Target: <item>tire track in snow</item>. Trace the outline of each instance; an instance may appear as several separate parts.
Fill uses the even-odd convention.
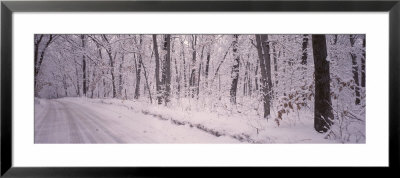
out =
[[[139,140],[142,142],[156,142],[155,140],[149,137],[145,137],[142,133],[122,126],[125,126],[123,125],[118,124],[118,121],[115,121],[115,118],[111,117],[105,121],[103,122],[98,122],[96,121],[103,120],[105,119],[100,119],[104,117],[105,116],[102,117],[98,115],[98,111],[91,109],[93,108],[86,107],[83,113],[84,114],[89,117],[92,121],[97,123],[102,129],[103,130],[109,134],[107,135],[112,136],[112,137],[116,143],[123,143],[124,141],[113,135],[123,135],[127,134],[131,136],[131,138],[135,138],[135,140]],[[128,119],[132,117],[127,115],[123,113],[117,112],[102,104],[98,105],[96,105],[97,108],[101,107],[104,110],[106,110],[115,114],[115,116],[123,116]],[[118,129],[115,130],[119,132],[119,133],[112,132],[105,124],[105,122],[110,122],[107,124],[115,124]],[[68,102],[75,105],[80,105],[81,107],[85,107],[85,106],[79,103],[72,102]],[[141,137],[136,137],[134,136],[137,135],[141,135]],[[142,125],[142,123],[136,123],[134,124],[138,124]],[[132,133],[133,132],[137,133],[136,134]]]
[[[66,117],[62,117],[67,121],[68,126],[67,126],[69,133],[69,143],[82,143],[83,141],[82,135],[80,127],[78,127],[77,122],[77,120],[80,120],[80,117],[76,117],[78,112],[74,112],[74,114],[72,114],[71,109],[72,111],[71,107],[68,107],[65,103],[61,103],[60,101],[60,103],[65,109],[65,111]]]
[[[50,119],[47,118],[53,119],[56,118],[57,113],[56,112],[56,107],[54,103],[50,101],[49,101],[46,108],[46,114],[42,117],[44,118],[38,118],[39,120],[37,124],[35,124],[34,133],[34,143],[41,142],[39,143],[44,143],[48,142],[49,138],[51,133],[50,132],[54,126],[50,123],[52,123],[52,121],[46,121]],[[36,118],[35,121],[36,123]]]
[[[69,102],[68,101],[69,105],[73,105],[75,112],[73,113],[80,116],[78,120],[81,121],[85,122],[85,123],[81,125],[86,127],[85,131],[89,131],[84,135],[91,135],[88,137],[95,138],[99,138],[101,143],[109,142],[110,139],[114,143],[123,143],[123,141],[112,132],[112,131],[103,123],[99,121],[103,119],[88,107],[75,103]],[[99,134],[98,131],[104,131],[103,135],[109,138],[108,140],[102,139],[104,137],[93,135],[93,133]],[[99,141],[94,141],[97,139],[93,139],[94,143]],[[92,130],[96,132],[91,132],[88,130]],[[64,105],[67,106],[66,102],[64,102]],[[77,123],[77,120],[73,121]],[[79,105],[80,107],[77,106]]]

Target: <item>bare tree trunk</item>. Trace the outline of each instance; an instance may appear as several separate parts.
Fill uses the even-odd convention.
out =
[[[234,38],[233,43],[233,53],[234,63],[232,67],[231,78],[232,78],[232,82],[230,92],[230,99],[231,103],[236,104],[236,98],[237,88],[239,76],[239,69],[240,57],[238,53],[238,36],[240,35],[233,35]]]
[[[153,35],[153,43],[154,49],[153,49],[155,53],[155,65],[156,63],[155,72],[156,88],[156,94],[158,102],[158,104],[161,104],[162,102],[161,92],[160,83],[159,78],[160,80],[159,73],[160,66],[159,62],[160,62],[158,49],[157,40],[157,36],[155,35]]]
[[[193,36],[192,43],[192,51],[193,49],[192,56],[192,62],[191,66],[192,66],[189,82],[189,84],[191,91],[191,96],[193,99],[194,95],[194,91],[196,91],[196,59],[196,54],[197,56],[196,50],[196,46],[197,36],[195,35],[191,35]]]
[[[143,50],[142,44],[143,46],[142,41],[142,35],[139,36],[140,53],[138,55],[138,65],[136,75],[136,82],[135,93],[134,98],[137,99],[139,98],[140,94],[140,84],[141,76],[142,60],[142,51],[143,53],[142,48]]]
[[[261,39],[263,51],[265,63],[266,71],[266,75],[268,84],[267,87],[267,96],[270,103],[271,101],[271,95],[272,87],[271,70],[271,61],[270,52],[270,48],[268,40],[268,35],[261,35]]]
[[[186,88],[187,90],[187,82],[186,67],[186,62],[185,55],[184,46],[184,42],[181,38],[182,53],[183,65],[183,74],[184,82],[183,80],[184,84],[184,97],[188,96],[187,95]]]
[[[106,44],[105,48],[109,58],[110,68],[111,77],[112,89],[112,98],[115,98],[116,96],[115,77],[114,74],[114,64],[116,57],[117,53],[115,51],[114,56],[113,58],[112,54],[112,50],[110,42],[107,37],[107,36],[103,34],[102,37]]]
[[[207,56],[205,70],[205,76],[206,86],[208,89],[208,78],[209,72],[210,60],[211,46],[208,47]]]
[[[175,81],[177,84],[177,89],[176,94],[178,97],[179,99],[180,95],[181,87],[180,83],[181,77],[180,73],[178,69],[177,59],[175,56],[174,60],[175,72],[176,78],[175,76]],[[174,43],[172,43],[172,53],[174,53],[175,52],[174,47]]]
[[[83,94],[85,97],[87,92],[86,77],[86,61],[85,56],[86,58],[85,54],[83,54],[82,55],[82,84]],[[81,35],[82,45],[82,50],[85,50],[85,35]],[[84,53],[84,51],[82,52]]]
[[[355,89],[356,97],[355,104],[358,105],[360,104],[360,91],[359,74],[357,60],[357,56],[354,52],[350,52],[350,53],[352,60],[352,65],[353,71],[352,69],[353,74],[353,78],[355,82]],[[349,37],[351,46],[353,49],[356,40],[356,36],[354,35],[350,35],[350,37]]]
[[[164,46],[163,50],[165,50],[166,51],[164,63],[163,68],[162,79],[165,90],[164,95],[164,99],[166,105],[170,100],[171,82],[171,72],[170,68],[171,64],[171,60],[170,49],[171,51],[170,35],[168,34],[164,36]]]
[[[199,63],[198,75],[197,86],[197,99],[199,99],[200,86],[201,76],[202,65],[203,55],[204,50],[205,46],[203,45],[201,53],[201,55]]]
[[[279,81],[278,80],[278,66],[277,61],[278,55],[275,53],[277,53],[275,45],[273,45],[273,55],[274,65],[275,81],[275,87],[277,86]]]
[[[243,80],[244,80],[243,85],[243,95],[246,96],[249,94],[249,80],[250,82],[249,73],[249,69],[250,63],[251,62],[247,61],[245,67],[245,72]],[[249,60],[249,57],[248,58]]]
[[[302,51],[302,59],[301,64],[306,65],[307,65],[307,54],[308,56],[307,52],[308,40],[308,35],[304,34],[303,36]]]
[[[331,104],[330,87],[330,80],[329,63],[326,59],[327,57],[327,53],[326,40],[325,35],[312,35],[312,43],[314,60],[315,72],[315,98],[314,121],[314,127],[316,131],[321,133],[323,132],[327,132],[332,124],[333,116]]]
[[[109,58],[110,62],[111,69],[110,73],[111,71],[111,75],[112,89],[112,98],[115,98],[116,96],[115,80],[114,71],[114,61],[112,56],[111,53],[108,53]]]
[[[35,62],[34,60],[35,64],[35,70],[37,67],[38,62],[37,62],[39,58],[38,54],[39,52],[39,46],[42,40],[44,35],[39,35],[39,37],[35,37],[37,36],[35,35],[34,51],[34,56]],[[35,73],[36,75],[36,70]]]
[[[123,71],[122,71],[124,60],[125,54],[123,53],[121,53],[121,61],[119,67],[119,86],[118,90],[119,96],[120,97],[122,98],[123,94],[122,95],[123,87],[123,82],[124,84],[122,75]]]
[[[265,45],[264,39],[265,41],[265,37],[262,36],[264,35],[255,35],[256,39],[257,46],[257,50],[259,58],[261,73],[261,89],[263,98],[264,112],[264,118],[267,118],[270,114],[270,100],[268,78],[267,76],[268,74],[266,70],[267,70],[266,63],[266,59],[265,61],[266,55],[264,55],[270,51],[265,51],[265,48],[262,46]]]
[[[79,77],[78,68],[75,68],[76,80],[77,91],[76,92],[77,96],[81,96],[80,89],[79,81]]]
[[[67,93],[68,89],[66,78],[67,80],[67,78],[65,74],[63,76],[63,85],[65,93],[65,96],[68,96],[68,91]]]
[[[363,53],[362,51],[363,58],[361,60],[361,86],[365,88],[365,82],[366,78],[365,75],[366,77],[365,73],[366,75],[365,66],[366,56],[365,52],[366,48],[366,37],[365,34],[363,40],[362,44],[363,48]]]
[[[97,77],[96,74],[96,70],[93,70],[92,77],[93,75],[93,81],[91,83],[91,96],[89,97],[93,98],[95,87],[96,89],[96,83],[99,81],[95,78]]]
[[[152,102],[152,97],[149,84],[147,75],[147,71],[145,66],[146,65],[142,64],[144,72],[145,79],[146,81],[146,85],[148,89],[149,97],[151,104]],[[125,90],[125,96],[126,94],[126,88]]]
[[[34,95],[37,96],[38,96],[38,92],[39,92],[37,88],[37,77],[40,71],[41,65],[43,61],[45,54],[46,51],[50,44],[53,42],[54,38],[55,35],[49,35],[49,38],[45,45],[40,54],[40,56],[37,56],[39,49],[40,42],[42,41],[43,37],[43,35],[42,34],[36,42],[35,45],[35,62],[34,79],[34,84],[35,90]]]
[[[257,63],[255,71],[255,90],[258,91],[259,90],[259,86],[258,81],[259,80],[257,76],[258,74],[258,70],[259,66]],[[261,61],[258,59],[257,62],[258,63]],[[262,52],[261,53],[262,55]]]

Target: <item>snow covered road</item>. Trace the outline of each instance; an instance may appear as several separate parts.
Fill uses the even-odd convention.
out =
[[[80,100],[62,99],[53,99],[49,100],[41,99],[35,102],[35,143],[239,143],[239,141],[225,136],[217,137],[196,128],[191,128],[187,126],[179,126],[166,121],[163,121],[153,117],[118,106],[109,105],[100,103],[84,102]]]

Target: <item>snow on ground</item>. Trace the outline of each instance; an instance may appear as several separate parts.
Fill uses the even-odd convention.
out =
[[[189,110],[184,107],[168,107],[161,105],[149,104],[145,102],[140,102],[127,100],[111,99],[98,99],[76,98],[63,98],[56,101],[74,103],[81,105],[90,106],[90,109],[103,113],[108,117],[114,117],[115,114],[130,116],[140,120],[151,120],[145,121],[155,125],[166,124],[171,128],[180,127],[200,131],[216,138],[234,139],[243,143],[337,143],[337,141],[329,139],[324,139],[325,134],[321,134],[314,131],[313,126],[312,114],[305,112],[299,114],[299,118],[295,121],[285,121],[278,127],[272,119],[268,120],[258,118],[254,116],[246,116],[238,114],[232,114],[228,116],[219,114],[214,112]],[[168,142],[168,140],[158,140],[161,142]],[[189,139],[187,143],[193,142]]]
[[[90,99],[76,98],[65,98],[63,99],[53,99],[49,100],[43,99],[35,99],[35,143],[241,143],[237,140],[226,136],[217,137],[201,130],[182,125],[181,126],[165,122],[148,115],[116,105],[109,105],[98,102],[90,102]]]

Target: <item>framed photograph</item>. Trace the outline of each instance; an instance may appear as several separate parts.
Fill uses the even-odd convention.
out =
[[[180,173],[176,168],[183,167],[190,171],[201,172],[198,168],[225,167],[382,167],[389,168],[398,167],[399,159],[398,115],[399,87],[397,72],[400,68],[399,59],[400,1],[150,1],[1,1],[1,176],[64,176],[95,177],[160,176]]]

